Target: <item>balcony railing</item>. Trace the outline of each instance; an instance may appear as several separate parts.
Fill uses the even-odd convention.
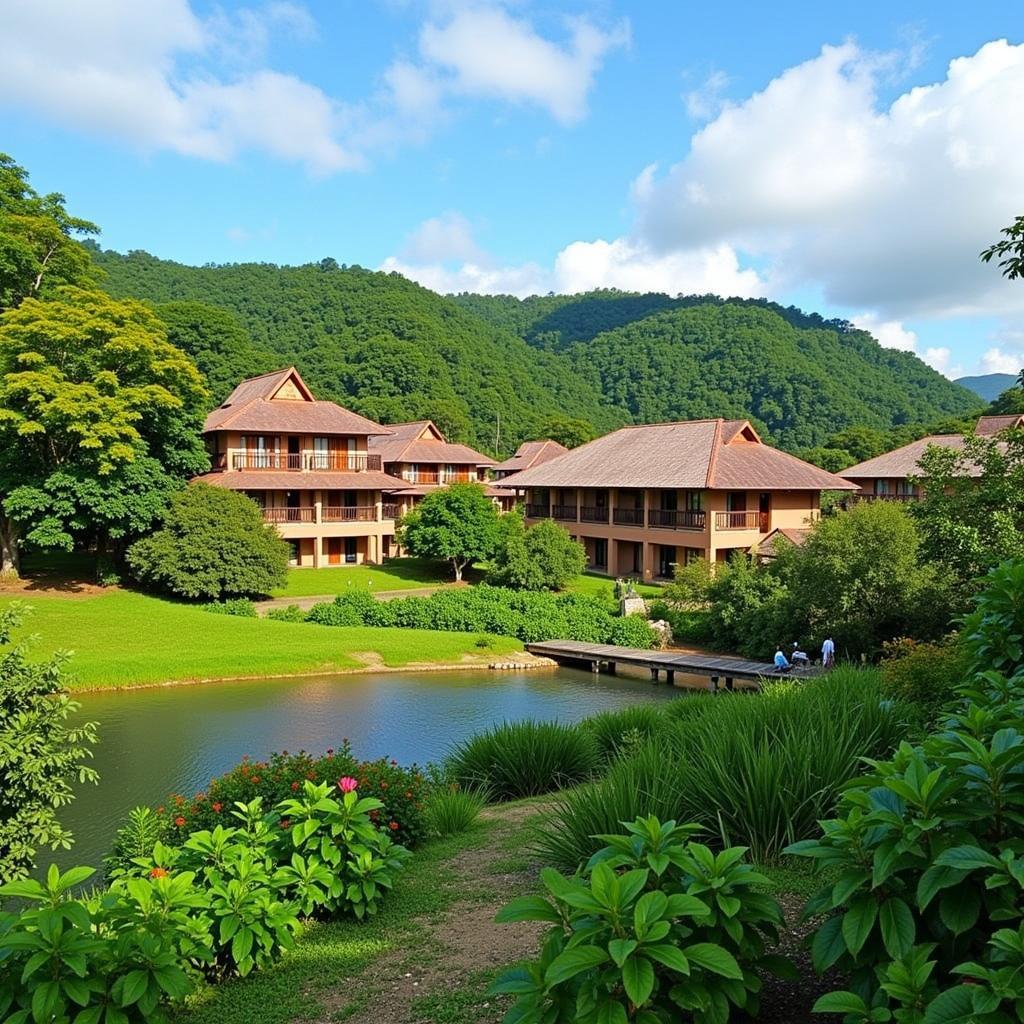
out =
[[[382,519],[386,520],[399,518],[399,505],[395,503],[384,503],[382,506]]]
[[[643,508],[617,508],[614,509],[613,518],[613,522],[619,525],[642,526],[644,521],[644,512]]]
[[[887,493],[881,494],[877,493],[857,495],[858,500],[871,501],[890,501],[907,502],[920,500],[920,493]]]
[[[549,506],[546,504],[526,504],[526,518],[549,518],[550,514]]]
[[[315,515],[316,511],[314,507],[276,507],[263,509],[263,517],[265,521],[273,523],[312,523],[316,521]]]
[[[421,471],[417,472],[407,471],[402,474],[402,479],[412,484],[435,485],[441,482],[440,474],[436,471]]]
[[[552,518],[559,520],[576,522],[577,517],[577,510],[576,505],[553,505],[551,511]]]
[[[377,517],[376,506],[322,506],[322,522],[330,522],[376,521]]]
[[[761,524],[762,514],[757,511],[729,511],[715,513],[715,528],[721,530],[735,530],[758,529]],[[766,532],[768,515],[764,515],[765,527],[761,532]]]
[[[362,452],[317,452],[305,454],[270,451],[246,451],[231,453],[231,467],[235,470],[259,470],[298,471],[302,470],[355,472],[381,469],[381,455]],[[215,468],[224,468],[223,457],[217,456],[214,463]]]
[[[233,452],[231,462],[233,470],[280,470],[297,471],[302,468],[302,456],[298,453],[292,453],[272,451]]]
[[[580,506],[580,522],[597,523],[607,524],[609,516],[609,506]]]
[[[355,452],[315,452],[306,456],[306,468],[312,471],[330,471],[357,472],[366,470],[381,471],[381,456],[375,453]]]
[[[651,509],[648,513],[648,526],[656,528],[683,529],[702,531],[706,528],[706,511],[667,510],[659,509]]]

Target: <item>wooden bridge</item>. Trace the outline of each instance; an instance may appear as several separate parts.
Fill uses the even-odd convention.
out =
[[[649,669],[652,681],[658,681],[664,672],[666,682],[673,685],[676,673],[708,677],[711,691],[717,691],[720,682],[731,691],[736,680],[759,683],[767,679],[805,678],[818,673],[816,668],[797,669],[790,673],[780,673],[773,664],[729,657],[663,650],[649,650],[571,641],[550,641],[525,645],[530,654],[549,658],[559,662],[587,663],[596,674],[604,667],[612,673],[618,664]]]

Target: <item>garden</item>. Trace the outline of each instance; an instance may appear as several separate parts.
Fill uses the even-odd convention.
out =
[[[3,821],[0,1001],[9,1020],[151,1021],[182,1014],[193,1019],[284,1021],[325,1010],[359,1020],[407,1019],[377,1015],[393,996],[414,1019],[447,1023],[476,1020],[583,1022],[723,1021],[815,1012],[850,1021],[1003,1022],[1018,1020],[1024,999],[1024,822],[1019,813],[1024,775],[1024,563],[1008,561],[990,572],[957,631],[960,682],[945,699],[916,698],[913,673],[846,665],[805,683],[771,683],[759,694],[694,695],[592,717],[577,725],[532,721],[500,724],[457,745],[440,764],[423,768],[357,760],[346,743],[322,754],[286,753],[243,762],[195,796],[171,795],[158,807],[137,809],[124,824],[103,867],[29,875],[38,850],[62,842],[57,815],[96,738],[88,725],[72,729],[59,665],[32,661],[21,644],[3,648],[4,724],[18,739],[0,759],[0,786],[19,790],[19,813]],[[477,962],[462,948],[457,970],[440,970],[425,951],[399,952],[414,937],[458,944],[458,921],[482,908],[498,923],[478,928],[483,950],[505,928],[514,938]],[[326,957],[326,979],[365,978],[343,1002],[317,971]],[[430,981],[425,992],[406,992],[382,966]],[[39,750],[33,730],[45,740],[45,769],[25,770]],[[436,894],[421,893],[426,877],[438,878]]]

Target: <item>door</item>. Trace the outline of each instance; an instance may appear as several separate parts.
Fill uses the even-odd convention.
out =
[[[344,559],[347,564],[356,564],[358,556],[358,538],[352,537],[344,538]]]
[[[771,506],[771,492],[761,492],[759,499],[759,531],[767,534],[770,530]]]
[[[674,546],[659,545],[658,574],[661,578],[672,578],[674,570],[676,555]]]
[[[296,491],[288,491],[286,494],[286,520],[292,522],[299,521],[301,516],[300,507],[300,493]]]
[[[327,561],[329,565],[337,565],[341,564],[343,556],[343,538],[331,537],[326,539],[327,551]]]
[[[640,542],[633,542],[632,573],[643,576],[643,544]]]
[[[300,450],[301,439],[297,436],[289,436],[287,439],[287,469],[292,470],[300,469],[301,449]]]
[[[327,437],[314,437],[313,442],[313,463],[311,468],[318,470],[325,470],[329,468],[329,441]]]
[[[607,568],[607,539],[597,538],[593,542],[593,564],[595,568]]]

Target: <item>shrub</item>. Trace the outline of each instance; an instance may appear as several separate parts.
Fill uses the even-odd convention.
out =
[[[717,855],[691,838],[700,826],[661,822],[654,816],[625,825],[626,833],[600,836],[607,845],[590,860],[581,877],[567,878],[550,867],[540,873],[546,895],[521,897],[499,912],[498,921],[540,921],[552,924],[539,958],[505,973],[491,988],[492,993],[515,993],[517,1000],[505,1021],[656,1021],[680,1019],[682,1012],[699,1024],[724,1024],[734,1007],[753,1017],[758,1013],[759,969],[792,975],[792,968],[781,958],[766,954],[766,945],[776,941],[784,918],[776,902],[755,889],[768,881],[743,862],[744,849],[728,848]]]
[[[638,648],[648,648],[652,646],[652,631],[645,616],[638,614],[618,618],[613,622],[607,643],[623,646]]]
[[[249,598],[235,598],[222,601],[209,603],[202,606],[204,610],[212,613],[251,618],[257,618],[256,606]]]
[[[269,609],[265,614],[265,618],[276,621],[299,623],[307,621],[307,611],[294,604],[283,607],[274,607]]]
[[[562,590],[586,569],[587,557],[583,545],[572,538],[564,527],[550,520],[544,520],[527,529],[523,528],[521,517],[510,512],[502,534],[502,541],[495,556],[489,578],[494,584],[531,591]]]
[[[579,727],[593,735],[597,741],[604,760],[610,762],[622,753],[629,753],[637,748],[637,739],[645,740],[666,729],[669,721],[659,705],[648,703],[638,703],[613,711],[606,711],[590,717],[581,722]]]
[[[0,882],[25,877],[34,865],[35,851],[41,846],[69,848],[72,836],[58,821],[58,809],[72,801],[72,782],[97,782],[96,772],[85,764],[97,739],[95,723],[87,722],[70,729],[68,722],[79,711],[79,705],[68,697],[62,686],[63,661],[60,657],[43,662],[29,660],[26,644],[11,644],[11,633],[21,622],[26,610],[16,603],[0,612],[0,763]]]
[[[457,745],[447,759],[447,767],[451,777],[461,785],[468,787],[484,786],[495,799],[512,799],[540,794],[580,782],[590,777],[599,765],[600,754],[597,742],[591,734],[572,725],[526,720],[517,722],[507,722],[470,738]]]
[[[684,606],[697,605],[701,606],[707,603],[713,578],[712,564],[703,558],[699,558],[684,564],[677,564],[674,569],[673,580],[663,588],[664,600],[669,603]]]
[[[430,830],[435,836],[444,837],[464,833],[474,826],[480,813],[487,804],[489,796],[488,790],[482,787],[468,788],[453,784],[436,788],[428,798],[425,809],[426,819]]]
[[[285,584],[288,564],[288,547],[273,525],[264,521],[257,505],[244,494],[203,484],[193,484],[173,496],[160,529],[136,542],[128,549],[127,560],[137,578],[145,584],[185,598],[217,601],[227,597],[265,594]]]
[[[897,699],[916,704],[921,708],[928,721],[933,721],[938,714],[956,698],[956,689],[963,681],[966,668],[966,659],[955,638],[939,643],[918,642],[910,638],[902,638],[883,644],[883,658],[880,667],[884,687],[887,693]]]

